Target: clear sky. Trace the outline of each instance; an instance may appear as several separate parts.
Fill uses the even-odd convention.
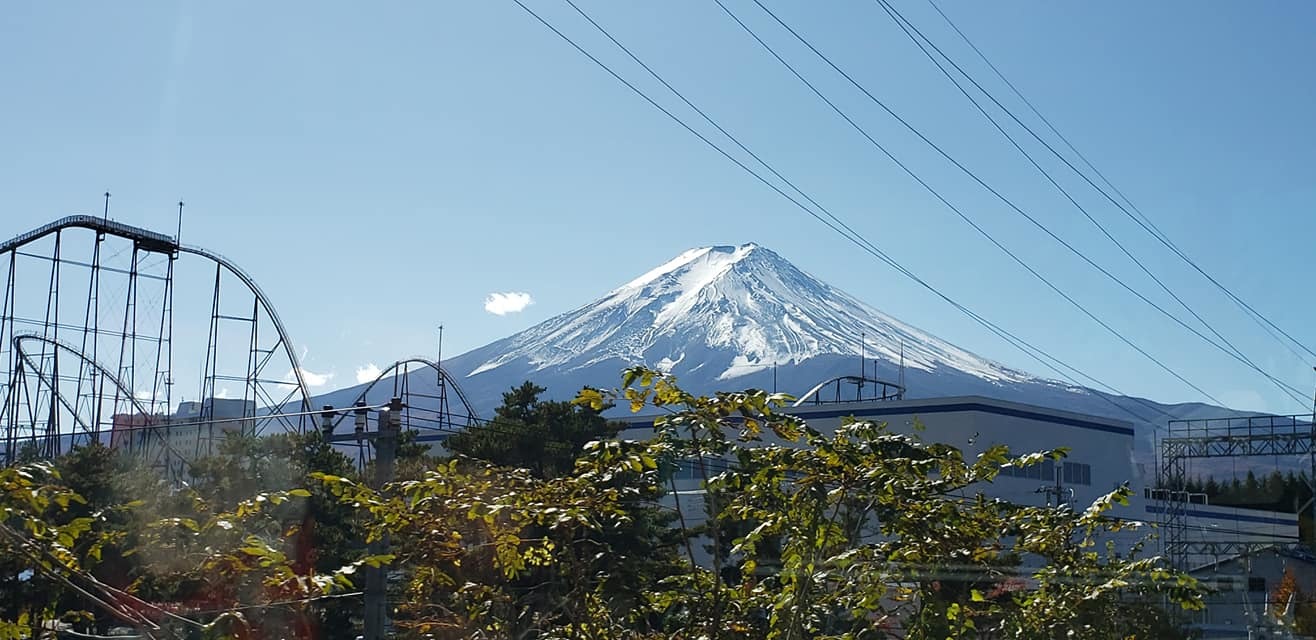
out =
[[[981,354],[1042,375],[1051,372],[808,217],[648,106],[510,2],[12,3],[0,18],[0,236],[8,237],[70,213],[99,213],[101,191],[113,191],[112,217],[171,232],[176,200],[188,201],[183,239],[229,256],[253,274],[274,299],[313,372],[334,375],[330,385],[354,382],[356,368],[433,350],[435,325],[446,324],[445,352],[463,352],[582,304],[689,247],[755,241],[890,314]],[[1316,55],[1316,4],[1301,2],[937,2],[1052,122],[1191,257],[1277,323],[1316,349],[1311,277],[1316,233],[1316,85],[1310,78]],[[1099,328],[989,244],[878,152],[760,48],[712,2],[581,2],[580,6],[754,150],[879,246],[965,305],[1122,390],[1167,402],[1202,397]],[[764,2],[911,123],[1041,221],[1145,294],[1185,316],[994,130],[872,2]],[[1219,353],[1105,279],[970,181],[841,80],[748,0],[727,0],[730,7],[902,160],[1011,248],[1140,345],[1216,396],[1243,409],[1300,410],[1257,373]],[[1261,366],[1301,390],[1313,386],[1312,368],[1279,346],[1223,296],[1071,175],[1057,174],[1084,205],[1170,286]],[[666,104],[681,106],[565,5],[555,0],[527,0],[537,11]],[[1010,95],[924,0],[896,0],[895,6],[1003,101]],[[534,301],[519,312],[491,315],[483,303],[492,292],[526,292]]]

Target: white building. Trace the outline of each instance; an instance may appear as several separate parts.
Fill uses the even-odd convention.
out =
[[[975,396],[928,399],[845,402],[795,407],[785,410],[806,420],[814,428],[825,433],[835,430],[846,417],[885,423],[892,432],[913,434],[915,422],[921,424],[920,439],[956,446],[970,460],[991,446],[1003,444],[1015,455],[1067,447],[1065,459],[1001,474],[993,483],[980,486],[985,495],[1027,505],[1055,504],[1057,497],[1079,510],[1126,482],[1134,491],[1128,506],[1116,506],[1110,516],[1154,524],[1162,519],[1165,503],[1149,489],[1156,478],[1143,478],[1133,460],[1134,428],[1130,422]],[[1264,543],[1298,539],[1297,515],[1208,505],[1197,497],[1184,511],[1184,531],[1189,541]],[[700,522],[704,516],[699,477],[689,472],[677,475],[676,487],[687,521]],[[1268,565],[1257,563],[1248,575],[1251,587],[1275,584],[1283,573],[1267,572]],[[1125,547],[1144,539],[1152,530],[1146,528],[1119,534],[1118,543]],[[644,431],[652,429],[652,417],[629,419],[635,439],[646,437]],[[1213,556],[1188,556],[1189,567],[1202,566],[1217,559]],[[1159,546],[1152,544],[1147,551],[1158,554]],[[1197,621],[1204,624],[1212,619],[1208,614]]]
[[[111,437],[111,447],[127,450],[141,456],[154,466],[167,466],[178,472],[183,460],[192,460],[216,451],[228,433],[251,433],[254,428],[255,403],[251,400],[212,398],[203,402],[189,401],[180,402],[177,411],[168,417],[127,414],[115,415]]]
[[[961,449],[969,460],[990,447],[1004,443],[1017,455],[1064,447],[1070,449],[1067,458],[1001,474],[993,484],[982,487],[989,495],[1021,504],[1042,505],[1055,502],[1057,496],[1079,509],[1133,478],[1132,448],[1134,431],[1130,423],[1109,419],[973,396],[930,399],[845,402],[795,407],[786,411],[805,419],[813,428],[825,433],[835,430],[847,417],[885,423],[892,432],[912,434],[916,420],[924,429],[917,435],[927,442],[945,443]],[[676,483],[684,504],[690,499],[695,519],[702,518],[702,503],[698,501],[700,480],[692,473],[678,473]],[[652,418],[633,418],[630,429],[651,430]],[[1142,519],[1140,504],[1137,509],[1122,508],[1120,517]],[[645,437],[640,430],[633,437]]]
[[[1316,557],[1283,544],[1224,557],[1192,569],[1193,575],[1217,588],[1218,592],[1208,597],[1208,607],[1194,617],[1203,639],[1222,640],[1226,639],[1293,638],[1282,625],[1292,625],[1293,610],[1300,598],[1309,602],[1316,589]],[[1291,575],[1299,592],[1284,601],[1277,600],[1279,583],[1286,573]]]

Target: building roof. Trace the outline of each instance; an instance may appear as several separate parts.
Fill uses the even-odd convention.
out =
[[[943,413],[978,412],[1052,423],[1132,437],[1135,431],[1131,422],[979,396],[953,396],[938,398],[830,403],[784,408],[779,411],[808,419],[824,419],[842,417],[857,417],[868,418],[892,415],[925,415]],[[655,415],[628,416],[619,419],[635,428],[652,427]]]

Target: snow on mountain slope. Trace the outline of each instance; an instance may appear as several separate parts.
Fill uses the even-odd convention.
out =
[[[584,386],[614,387],[623,368],[640,363],[672,372],[687,390],[697,393],[758,387],[802,395],[818,383],[840,375],[859,373],[861,350],[866,375],[877,369],[879,379],[896,380],[903,346],[904,379],[908,398],[978,395],[1132,421],[1138,431],[1136,449],[1149,461],[1153,437],[1170,416],[1231,415],[1230,410],[1196,404],[1166,405],[1142,399],[1111,395],[1021,372],[978,356],[906,324],[805,273],[770,250],[754,244],[692,249],[605,294],[602,298],[520,332],[443,362],[444,368],[458,380],[479,414],[490,415],[508,389],[528,379],[547,388],[549,398],[569,399]],[[315,403],[343,406],[355,400],[363,385],[326,394]],[[412,391],[429,392],[435,387],[432,373],[412,378]],[[387,401],[386,384],[376,388],[372,402]]]
[[[903,343],[906,367],[926,371],[952,369],[997,383],[1023,382],[1036,378],[974,355],[901,322],[812,277],[764,247],[750,244],[693,249],[606,294],[603,298],[496,343],[489,358],[473,367],[467,376],[477,376],[518,361],[529,364],[528,373],[550,369],[566,373],[614,359],[680,370],[699,368],[721,380],[731,380],[779,366],[795,365],[824,354],[878,357],[895,362]]]

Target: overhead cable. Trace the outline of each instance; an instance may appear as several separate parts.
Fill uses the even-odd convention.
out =
[[[975,87],[1055,155],[1064,160],[1059,153],[1003,105],[886,0],[874,0],[906,35],[941,72],[1006,139],[1017,150],[1090,222],[1146,275],[1208,330],[1219,342],[1211,340],[1179,318],[1146,299],[1156,309],[1213,346],[1259,373],[1300,404],[1305,404],[1307,400],[1304,392],[1278,379],[1260,367],[1222,334],[1155,274],[1120,241],[1066,189],[1001,125],[928,48],[929,46]]]
[[[974,220],[942,195],[925,180],[895,156],[805,77],[720,0],[715,0],[719,7],[769,53],[875,147],[939,201],[1005,254],[1098,325],[1174,377],[1221,407],[1224,403],[1147,351],[1097,315],[1008,248]],[[1070,250],[1154,307],[1158,306],[1086,256],[997,191],[916,129],[850,77],[851,82],[891,115],[985,188]],[[808,46],[813,47],[799,35],[794,35]],[[786,29],[795,33],[789,26],[778,20]],[[849,78],[838,66],[832,67]],[[815,53],[826,59],[821,53],[814,49]]]
[[[770,169],[772,173],[816,207],[816,211],[798,200],[701,133],[600,60],[520,0],[512,0],[523,10],[569,45],[649,104],[694,136],[795,206],[865,251],[933,293],[1000,337],[1023,351],[1071,383],[1082,386],[1060,367],[1074,371],[1078,370],[1001,328],[951,298],[892,258],[861,235],[855,232],[778,172]],[[1152,422],[1102,393],[1094,392],[1098,396],[1141,421]],[[1083,377],[1119,395],[1127,395],[1089,375],[1080,373]],[[1130,398],[1168,417],[1167,412],[1139,398]],[[770,168],[759,156],[751,154],[760,164]],[[735,139],[719,125],[718,130],[729,138]],[[750,154],[747,148],[737,140],[736,144]],[[667,85],[672,92],[680,95],[679,91]],[[704,118],[711,122],[711,118],[701,112]],[[694,105],[681,96],[687,104]],[[649,68],[650,74],[658,75]]]

